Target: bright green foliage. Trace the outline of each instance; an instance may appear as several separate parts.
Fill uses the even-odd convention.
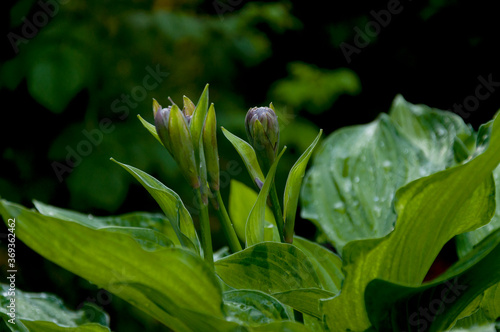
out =
[[[95,305],[86,302],[79,311],[74,311],[68,310],[64,305],[61,299],[51,294],[41,293],[29,293],[17,290],[15,300],[15,313],[16,315],[15,324],[7,323],[8,331],[57,332],[71,332],[75,331],[90,332],[109,332],[109,317]],[[9,290],[9,285],[4,284],[0,284],[0,317],[6,321],[12,319],[9,315],[10,296],[8,296]]]
[[[229,202],[229,213],[236,232],[246,247],[231,254],[223,248],[207,261],[207,250],[202,251],[192,217],[178,195],[158,180],[137,168],[117,162],[145,187],[160,206],[165,216],[146,213],[134,213],[112,217],[95,217],[35,202],[36,211],[2,200],[0,210],[4,220],[16,218],[16,237],[32,249],[53,262],[122,298],[175,331],[399,331],[496,331],[495,322],[500,316],[500,259],[499,200],[500,118],[481,127],[477,133],[455,115],[423,106],[411,105],[398,95],[389,114],[383,114],[370,124],[341,129],[323,142],[302,187],[302,215],[311,219],[341,256],[310,240],[295,236],[292,243],[282,243],[268,199],[281,153],[264,178],[253,147],[224,129],[224,134],[235,147],[260,191],[256,192],[233,179]],[[99,321],[76,320],[81,313],[53,307],[59,301],[45,296],[28,303],[20,312],[20,321],[31,331],[88,331],[108,331],[106,316],[101,312]],[[320,138],[321,132],[290,170],[284,196],[285,227],[294,223],[300,186],[307,162]],[[445,244],[456,238],[459,261],[436,279],[424,282],[431,266]],[[204,166],[203,134],[200,126],[199,163]],[[191,131],[202,123],[194,110]],[[44,314],[49,311],[60,318],[54,323]],[[207,107],[203,95],[197,106]],[[2,307],[3,328],[8,317]],[[37,296],[19,292],[20,298]],[[142,122],[154,136],[150,123]],[[185,100],[189,112],[195,106]],[[206,185],[207,179],[200,175],[200,181]],[[217,204],[224,204],[218,195]]]
[[[230,216],[233,222],[236,233],[241,241],[245,241],[245,231],[247,219],[249,214],[257,200],[258,194],[252,189],[240,182],[232,179],[230,185],[229,207],[228,207]],[[271,226],[275,224],[274,217],[269,206],[265,206],[265,225],[268,226],[265,231]],[[279,241],[279,237],[275,240]]]
[[[290,171],[286,184],[284,192],[283,205],[284,212],[283,214],[285,225],[285,241],[292,242],[295,222],[295,218],[299,197],[300,189],[305,172],[307,164],[321,136],[322,130],[320,132],[316,138],[296,162]]]
[[[259,193],[256,201],[248,217],[245,228],[245,242],[247,247],[264,241],[265,237],[265,213],[268,195],[271,188],[271,184],[273,183],[276,170],[279,161],[286,148],[277,156],[267,175],[264,183]]]

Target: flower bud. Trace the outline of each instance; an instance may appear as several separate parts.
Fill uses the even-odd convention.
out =
[[[163,144],[179,165],[181,171],[193,188],[197,188],[200,186],[191,137],[186,118],[185,118],[183,114],[175,104],[157,111],[155,117],[155,126],[159,137]]]
[[[255,107],[250,109],[247,113],[245,121],[245,127],[250,144],[254,147],[260,164],[260,165],[266,173],[274,161],[276,157],[279,145],[279,127],[277,115],[275,113],[271,108],[265,107]]]
[[[216,118],[214,106],[215,105],[211,104],[206,117],[203,130],[203,148],[205,156],[205,160],[207,169],[209,186],[214,191],[219,191],[219,160],[217,143],[216,122]]]

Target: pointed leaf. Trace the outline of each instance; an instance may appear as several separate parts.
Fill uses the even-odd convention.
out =
[[[245,230],[245,241],[247,247],[264,241],[265,233],[264,234],[265,220],[265,211],[271,185],[274,181],[275,172],[280,159],[286,149],[286,146],[277,157],[270,169],[260,192],[259,192],[257,200],[250,213],[247,220]]]
[[[199,153],[199,146],[203,128],[209,104],[209,84],[206,85],[201,95],[197,104],[190,123],[190,129],[193,146],[195,147],[195,154]]]
[[[297,161],[292,168],[289,173],[285,188],[283,202],[284,207],[283,210],[283,216],[285,223],[285,240],[290,243],[292,243],[296,213],[300,190],[306,167],[314,149],[322,134],[322,130],[320,130],[319,134]]]
[[[180,197],[172,190],[150,175],[130,165],[124,164],[112,159],[115,162],[125,169],[139,181],[157,202],[171,224],[178,237],[180,242],[189,246],[190,241],[198,253],[200,252],[200,243],[191,217],[184,205]]]
[[[244,184],[236,180],[231,179],[228,211],[234,226],[236,232],[241,241],[245,241],[245,232],[246,222],[251,211],[257,200],[258,193]],[[269,206],[266,206],[265,211],[265,221],[271,224],[275,224],[274,216]],[[279,235],[278,240],[279,242]]]
[[[145,120],[138,114],[137,116],[141,122],[144,127],[153,135],[159,143],[163,145],[163,144],[160,139],[156,130],[156,127]]]
[[[222,127],[222,131],[225,136],[231,143],[237,151],[240,156],[244,162],[248,172],[251,177],[253,182],[260,188],[265,178],[259,165],[256,154],[252,146],[243,140]]]

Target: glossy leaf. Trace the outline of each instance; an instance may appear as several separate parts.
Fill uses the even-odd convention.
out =
[[[277,166],[281,157],[286,149],[286,146],[277,157],[273,164],[270,168],[266,178],[255,203],[248,217],[245,228],[245,242],[247,247],[265,241],[265,236],[264,228],[265,226],[265,212],[270,189],[273,182]]]
[[[320,300],[330,298],[335,296],[336,294],[332,292],[317,288],[310,288],[306,289],[297,289],[273,294],[274,297],[283,303],[292,307],[296,310],[301,312],[321,319],[323,315],[322,311],[320,309]]]
[[[224,306],[224,311],[228,320],[234,321],[249,326],[256,326],[269,323],[276,321],[290,320],[285,307],[278,300],[271,296],[262,292],[253,290],[235,290],[226,292],[223,294]]]
[[[463,257],[469,253],[478,243],[490,234],[496,230],[500,228],[500,169],[498,166],[493,172],[493,176],[495,181],[496,193],[495,197],[496,205],[496,209],[494,215],[489,223],[475,230],[461,234],[456,237],[457,252],[459,257]]]
[[[109,232],[117,232],[129,235],[133,238],[146,250],[154,250],[161,247],[180,246],[180,243],[176,237],[176,235],[168,221],[160,215],[144,213],[132,213],[120,216],[104,217],[98,217],[91,215],[87,215],[73,211],[59,208],[44,204],[38,201],[34,201],[34,205],[41,214],[48,216],[59,218],[64,220],[77,222],[93,229],[99,229]]]
[[[189,247],[194,246],[196,252],[200,253],[200,243],[191,217],[184,205],[180,197],[172,190],[150,175],[132,166],[124,164],[112,159],[115,162],[125,169],[138,180],[153,197],[167,217],[177,235],[180,242]]]
[[[307,257],[311,261],[322,286],[324,289],[334,293],[338,293],[344,278],[342,271],[342,262],[339,256],[336,255],[327,249],[318,244],[297,236],[294,237],[294,245],[298,247]]]
[[[236,233],[241,241],[245,241],[245,230],[246,222],[251,211],[257,200],[258,193],[244,184],[236,180],[232,179],[230,183],[230,193],[229,198],[228,211],[234,226]],[[271,224],[275,224],[274,216],[269,206],[266,206],[265,211],[265,220]],[[278,235],[277,241],[279,241],[279,237]]]
[[[367,309],[373,324],[381,330],[391,329],[395,331],[442,331],[450,329],[474,300],[479,299],[478,303],[481,303],[482,292],[500,281],[500,261],[498,257],[500,253],[500,231],[497,231],[481,243],[470,253],[444,274],[431,283],[415,287],[405,286],[378,280],[372,281],[366,289]],[[478,308],[476,303],[471,309]]]
[[[221,309],[222,297],[220,286],[210,267],[197,255],[190,251],[179,248],[164,248],[154,251],[143,250],[129,235],[92,228],[80,223],[42,215],[12,203],[2,200],[0,206],[0,212],[4,219],[16,218],[16,237],[39,254],[70,271],[124,299],[176,331],[191,331],[185,323],[167,313],[138,291],[123,284],[139,283],[159,290],[168,296],[179,308],[187,308],[200,313],[217,317],[223,317]]]
[[[13,331],[30,331],[34,332],[53,331],[59,331],[64,332],[75,331],[102,332],[109,331],[109,317],[103,311],[93,304],[88,303],[84,304],[82,308],[76,311],[69,310],[64,305],[61,299],[52,294],[42,293],[30,293],[22,291],[16,288],[14,292],[15,296],[9,296],[9,290],[10,286],[5,284],[0,284],[0,316],[8,327]],[[13,318],[9,315],[10,311],[7,306],[11,304],[11,298],[15,299],[15,325],[8,321]]]
[[[252,146],[245,141],[230,132],[222,127],[222,131],[225,136],[231,143],[237,151],[244,163],[246,167],[248,172],[252,178],[252,181],[260,188],[265,178],[259,165],[256,154]]]
[[[293,166],[289,173],[284,192],[283,205],[283,216],[285,224],[284,230],[285,236],[285,240],[290,243],[292,242],[294,229],[296,212],[302,180],[304,176],[307,164],[322,134],[322,129],[315,139]]]
[[[221,259],[215,263],[215,270],[219,277],[227,284],[236,289],[250,289],[259,290],[269,294],[304,288],[320,288],[320,283],[312,264],[301,250],[292,245],[272,242],[263,242]]]
[[[390,115],[382,114],[372,123],[339,129],[323,141],[310,169],[305,178],[301,197],[302,201],[302,217],[313,221],[324,233],[340,253],[348,242],[361,239],[380,238],[392,231],[396,216],[392,206],[394,195],[397,189],[411,181],[444,169],[453,163],[453,143],[456,134],[470,131],[460,118],[453,114],[407,103],[400,97],[396,97]]]
[[[340,293],[336,298],[323,302],[323,308],[327,314],[327,324],[336,331],[348,329],[363,330],[370,326],[364,307],[363,291],[372,279],[381,279],[389,282],[414,286],[420,285],[441,248],[455,235],[478,228],[488,223],[495,211],[494,192],[494,185],[491,174],[500,161],[500,120],[496,120],[489,146],[482,154],[466,163],[412,182],[399,190],[395,203],[395,210],[398,216],[395,229],[392,233],[382,239],[358,241],[348,244],[344,250],[344,270],[347,277]]]
[[[146,297],[151,300],[154,304],[170,315],[179,319],[187,325],[193,332],[202,331],[210,331],[231,332],[236,330],[240,327],[238,323],[229,321],[219,315],[210,315],[206,313],[197,311],[193,308],[187,307],[180,307],[175,300],[170,297],[168,293],[159,290],[139,283],[134,283],[126,285],[126,286],[139,291]]]

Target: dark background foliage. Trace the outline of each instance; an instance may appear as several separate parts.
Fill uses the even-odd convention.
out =
[[[281,162],[277,177],[278,188],[283,188],[288,170],[322,127],[326,135],[343,126],[370,122],[381,112],[387,112],[396,93],[402,94],[408,101],[456,111],[458,105],[466,105],[460,115],[475,127],[491,119],[500,104],[500,95],[497,90],[500,81],[497,12],[492,1],[361,1],[321,3],[281,1],[258,2],[238,0],[203,1],[199,0],[115,1],[51,0],[58,10],[49,20],[43,22],[44,5],[47,1],[22,0],[2,3],[2,52],[0,56],[0,94],[2,107],[0,195],[6,199],[32,207],[32,199],[97,215],[117,214],[135,211],[159,211],[154,201],[128,174],[109,161],[110,157],[138,167],[155,176],[180,194],[189,205],[192,197],[172,160],[138,122],[137,113],[152,122],[151,97],[167,106],[169,95],[180,105],[184,93],[196,102],[205,84],[210,82],[210,98],[215,103],[219,124],[245,138],[243,119],[248,108],[273,102],[281,114],[282,142],[290,148]],[[159,330],[163,328],[122,301],[47,261],[20,244],[18,251],[20,270],[17,287],[29,291],[49,291],[58,294],[74,309],[87,299],[104,307],[111,315],[114,331]],[[159,85],[139,95],[146,75],[157,67],[168,74]],[[241,161],[223,137],[219,135],[222,170],[232,161]],[[68,151],[86,147],[91,151],[81,155],[69,172],[55,172],[54,167],[67,166]],[[297,233],[312,238],[316,231],[307,221],[298,220]],[[94,144],[84,133],[99,133],[99,123],[108,118],[113,129],[94,137]],[[213,220],[215,246],[224,245],[217,222]],[[480,100],[475,97],[478,87],[489,80],[495,83],[479,90],[485,97]],[[233,177],[250,185],[246,172],[242,170]],[[133,93],[141,98],[122,99]],[[389,7],[394,13],[384,16]],[[383,27],[377,17],[386,20]],[[27,25],[37,23],[34,30]]]

